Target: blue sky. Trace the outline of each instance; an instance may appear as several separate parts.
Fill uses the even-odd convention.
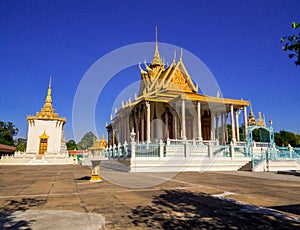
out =
[[[62,116],[67,118],[65,133],[67,141],[73,138],[72,121],[72,106],[77,87],[86,72],[98,59],[110,52],[123,46],[141,42],[155,42],[155,24],[159,26],[159,41],[181,47],[193,53],[203,61],[214,75],[222,91],[224,97],[251,100],[255,114],[260,110],[268,120],[272,118],[275,131],[286,129],[300,134],[300,111],[300,67],[296,67],[286,52],[281,51],[280,37],[292,34],[291,22],[300,20],[300,1],[154,1],[25,1],[0,1],[0,78],[1,82],[0,99],[0,120],[13,122],[19,129],[19,137],[26,137],[27,131],[26,116],[35,114],[43,106],[50,74],[53,79],[52,99],[55,110]],[[96,123],[99,135],[105,132],[105,121],[109,121],[112,104],[124,85],[139,78],[138,67],[121,72],[117,77],[101,95],[98,101],[96,111]]]

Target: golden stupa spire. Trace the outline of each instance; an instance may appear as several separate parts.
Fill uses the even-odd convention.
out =
[[[251,100],[250,103],[250,110],[249,114],[250,116],[254,116],[252,105]]]
[[[52,104],[51,92],[52,90],[52,79],[50,75],[49,86],[48,84],[47,94],[43,108],[41,108],[41,111],[36,113],[36,116],[27,116],[27,121],[36,119],[43,120],[53,120],[62,121],[63,123],[63,125],[66,121],[66,119],[64,118],[60,118],[58,114],[54,112],[54,110]]]
[[[50,75],[50,78],[48,88],[46,100],[45,102],[47,103],[51,103],[52,105],[51,91],[51,87],[52,79]]]
[[[248,120],[248,124],[252,126],[255,126],[256,125],[256,121],[254,115],[252,107],[252,104],[250,100],[250,110]]]
[[[262,116],[261,112],[257,113],[259,114],[258,124],[256,125],[261,126],[265,126],[265,123],[262,117]]]
[[[154,57],[151,64],[152,66],[155,65],[163,65],[163,63],[160,56],[158,48],[158,28],[156,25],[156,37],[155,50]]]
[[[37,112],[36,116],[40,118],[58,118],[58,114],[54,113],[54,110],[52,105],[51,90],[52,79],[50,75],[49,85],[48,86],[47,94],[44,106],[43,107],[40,112]]]

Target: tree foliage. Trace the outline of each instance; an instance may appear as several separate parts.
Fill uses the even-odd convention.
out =
[[[26,139],[21,138],[17,138],[19,139],[15,140],[16,151],[18,151],[25,152],[26,150],[26,146],[27,142]]]
[[[283,47],[281,48],[285,51],[288,51],[289,53],[289,58],[294,59],[294,58],[297,59],[293,62],[297,65],[295,66],[300,66],[300,31],[298,34],[284,37],[281,38],[281,43],[285,43]],[[293,22],[292,25],[293,30],[295,31],[300,28],[300,23]]]
[[[278,133],[275,133],[275,141],[276,145],[281,146],[288,146],[288,144],[289,144],[294,147],[300,147],[300,135],[296,134],[292,132],[282,130]]]
[[[91,132],[86,133],[81,140],[77,145],[78,149],[82,150],[89,149],[87,148],[92,147],[96,139],[97,139],[95,135],[90,131]]]
[[[74,150],[78,148],[76,143],[75,140],[70,140],[66,143],[67,146],[67,150]]]
[[[274,133],[275,144],[278,146],[288,146],[288,144],[289,144],[294,147],[300,147],[300,135],[295,133],[283,130]],[[268,131],[260,128],[261,129],[257,129],[253,130],[252,135],[254,141],[257,142],[270,142],[270,136]],[[242,125],[241,127],[239,127],[240,140],[242,141],[246,140],[244,138],[244,129]],[[232,136],[231,127],[228,123],[227,127],[228,133],[228,143],[230,143]],[[218,133],[221,133],[221,129],[220,132]]]
[[[14,124],[12,122],[8,122],[0,121],[0,143],[3,144],[12,146],[14,145],[14,141],[13,137],[18,134],[18,128],[16,128]]]

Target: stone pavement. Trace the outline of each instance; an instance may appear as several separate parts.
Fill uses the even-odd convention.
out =
[[[107,169],[101,169],[102,182],[92,183],[89,179],[92,169],[78,165],[63,165],[58,166],[0,166],[0,229],[300,229],[300,177],[289,175],[281,175],[273,173],[233,172],[207,172],[203,173],[187,172],[177,174],[167,173],[148,173],[148,174],[120,172]]]

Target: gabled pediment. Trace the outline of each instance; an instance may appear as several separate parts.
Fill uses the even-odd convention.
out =
[[[181,58],[175,67],[174,67],[173,71],[171,71],[169,75],[165,77],[165,78],[163,81],[166,87],[172,89],[176,89],[176,88],[181,91],[188,92],[193,92],[197,93],[198,91],[197,87],[195,86],[188,73],[182,61],[182,59]]]

